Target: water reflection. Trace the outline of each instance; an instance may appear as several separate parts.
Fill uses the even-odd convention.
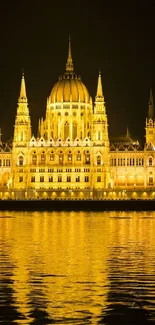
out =
[[[14,322],[18,324],[99,324],[134,324],[138,325],[155,323],[155,212],[148,213],[124,212],[69,212],[38,212],[32,213],[0,212],[0,309],[0,322],[10,324]]]

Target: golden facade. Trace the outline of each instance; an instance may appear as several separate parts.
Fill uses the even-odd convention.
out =
[[[69,40],[69,50],[65,73],[59,77],[48,98],[45,119],[41,118],[38,124],[38,134],[36,138],[32,133],[30,116],[26,91],[24,74],[22,77],[20,93],[14,129],[14,135],[12,145],[0,143],[0,198],[6,198],[25,199],[42,198],[80,199],[133,198],[155,198],[154,174],[155,166],[155,124],[153,108],[153,101],[152,90],[150,94],[148,117],[146,120],[146,142],[143,148],[140,146],[139,142],[132,139],[128,131],[125,137],[109,139],[108,130],[108,123],[105,104],[102,87],[101,73],[99,73],[97,87],[97,91],[94,104],[86,87],[79,76],[74,72],[74,67],[71,52],[71,45]]]

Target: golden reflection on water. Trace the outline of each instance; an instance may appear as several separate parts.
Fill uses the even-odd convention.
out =
[[[0,278],[3,289],[7,285],[11,291],[11,305],[18,313],[14,319],[16,323],[29,325],[35,319],[42,319],[42,324],[47,324],[48,320],[63,321],[58,324],[64,324],[70,319],[72,324],[97,324],[101,316],[108,310],[110,305],[109,294],[112,287],[113,279],[116,275],[121,278],[125,277],[125,283],[132,274],[132,281],[139,281],[140,273],[152,277],[155,273],[155,212],[104,212],[100,213],[90,212],[36,212],[32,213],[26,212],[0,212],[0,256],[1,274]],[[6,299],[5,289],[2,298]],[[152,298],[151,303],[155,303]]]

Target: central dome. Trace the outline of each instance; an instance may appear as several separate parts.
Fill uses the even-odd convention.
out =
[[[90,98],[88,91],[86,87],[83,83],[80,78],[73,74],[64,74],[63,76],[59,77],[59,81],[55,84],[51,92],[50,98],[50,102],[52,103],[69,102],[79,102],[88,103]]]
[[[66,72],[61,76],[60,76],[58,81],[54,86],[51,92],[50,97],[50,103],[74,102],[89,103],[90,101],[90,97],[88,91],[86,87],[81,80],[80,76],[77,76],[74,72],[74,68],[71,53],[71,44],[69,39],[69,50],[68,57],[66,65]]]

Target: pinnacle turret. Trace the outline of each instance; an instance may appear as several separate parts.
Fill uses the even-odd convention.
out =
[[[25,145],[27,146],[31,138],[31,120],[30,118],[28,105],[26,93],[25,81],[24,74],[22,74],[21,84],[20,91],[20,95],[18,101],[17,113],[15,121],[14,131],[14,135],[13,146],[16,146],[17,142],[19,147],[20,144],[21,146]]]
[[[73,72],[74,70],[74,66],[71,53],[71,38],[69,35],[69,43],[68,56],[66,66],[66,72]]]
[[[153,118],[154,116],[154,108],[153,99],[152,88],[150,88],[150,91],[149,104],[148,116],[149,118]]]

